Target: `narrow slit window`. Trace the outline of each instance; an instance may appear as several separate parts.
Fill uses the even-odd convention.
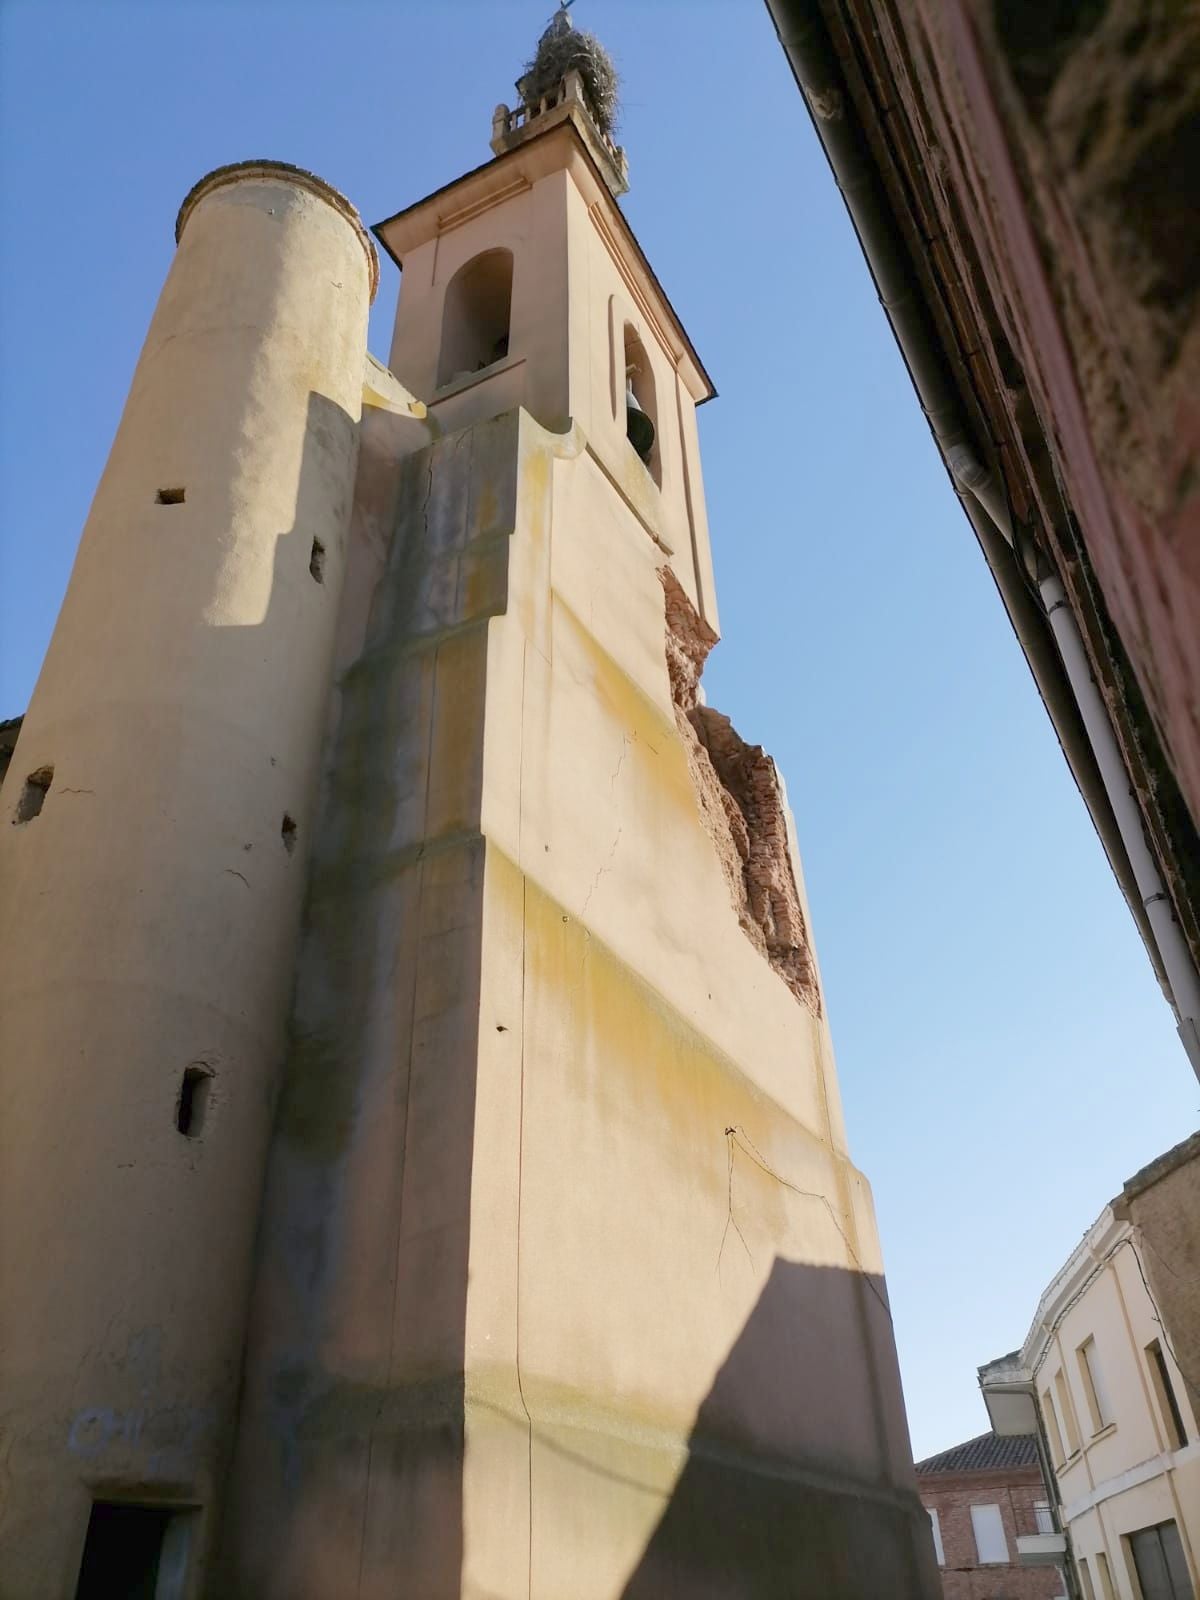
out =
[[[326,554],[325,547],[319,539],[313,538],[309,566],[310,575],[319,584],[324,584],[325,558]]]
[[[184,504],[186,496],[186,489],[182,486],[166,487],[158,489],[156,497],[156,504],[166,506]]]
[[[23,824],[37,817],[41,812],[55,772],[53,766],[45,766],[31,773],[26,779],[18,803],[14,821],[18,824]]]
[[[204,1066],[193,1065],[188,1067],[184,1073],[177,1109],[176,1125],[179,1132],[189,1138],[195,1138],[202,1132],[207,1115],[213,1074]]]
[[[295,850],[298,830],[296,822],[290,815],[285,813],[281,825],[281,838],[286,851],[290,856]]]

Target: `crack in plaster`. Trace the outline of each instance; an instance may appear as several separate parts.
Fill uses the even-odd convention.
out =
[[[583,902],[579,915],[581,922],[586,915],[587,909],[603,875],[611,869],[623,830],[623,823],[619,822],[606,860],[598,869]],[[615,795],[615,787],[626,758],[631,741],[629,736],[623,734],[621,752],[614,770],[610,778],[610,794]]]

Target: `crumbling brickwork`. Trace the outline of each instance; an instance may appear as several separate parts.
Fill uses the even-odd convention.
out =
[[[819,1013],[820,999],[808,936],[791,861],[783,795],[774,762],[761,746],[748,745],[738,734],[727,717],[700,702],[699,683],[706,658],[718,637],[699,615],[669,567],[660,571],[665,593],[667,662],[678,727],[684,740],[702,819],[716,849],[742,929],[797,998]]]

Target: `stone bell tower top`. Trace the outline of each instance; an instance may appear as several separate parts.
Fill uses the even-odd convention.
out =
[[[558,434],[577,426],[588,453],[667,557],[706,624],[716,629],[715,599],[703,496],[696,408],[714,394],[713,384],[621,210],[617,197],[625,188],[625,157],[609,137],[616,109],[616,74],[601,47],[574,29],[561,6],[516,87],[524,99],[516,111],[498,108],[490,161],[375,225],[374,237],[403,272],[388,368],[427,408],[431,424],[443,435],[521,407],[543,427]]]
[[[491,149],[499,156],[568,119],[577,127],[614,198],[628,190],[628,166],[625,151],[612,140],[617,121],[618,77],[612,59],[595,35],[575,28],[568,12],[573,0],[563,0],[539,39],[535,54],[514,86],[520,99],[515,109],[499,104],[493,114]]]

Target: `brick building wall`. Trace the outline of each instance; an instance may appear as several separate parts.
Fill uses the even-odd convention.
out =
[[[1018,1567],[1016,1537],[1039,1532],[1036,1510],[1037,1502],[1049,1502],[1037,1465],[1005,1465],[993,1470],[951,1470],[956,1458],[989,1453],[993,1441],[986,1437],[917,1465],[918,1494],[927,1510],[936,1511],[943,1559],[940,1569],[945,1600],[1055,1600],[1065,1592],[1062,1574],[1057,1567]],[[1009,1560],[981,1565],[971,1512],[972,1505],[998,1507]],[[1011,1441],[997,1439],[995,1446],[1005,1446]]]
[[[1080,539],[1194,820],[1200,822],[1200,230],[1200,15],[1192,8],[1138,0],[999,6],[980,0],[920,0],[890,36],[897,71],[909,47],[917,64],[912,126],[928,118],[930,160],[942,159],[958,211],[950,222],[950,246],[968,266],[969,241],[982,242],[974,269],[983,272],[1007,342],[1005,384],[1018,436],[1044,438],[1079,528],[1072,536],[1051,493],[1035,512],[1083,609],[1089,576],[1078,564]],[[871,12],[892,22],[906,14],[887,0],[875,0]],[[1037,481],[1033,472],[1010,471],[1010,488]],[[1021,402],[1033,407],[1037,422],[1016,419]]]
[[[1057,575],[1085,645],[1178,926],[1200,965],[1200,220],[1200,9],[1164,0],[1087,0],[1000,4],[998,0],[767,0],[827,150],[860,145],[891,227],[876,221],[872,249],[888,265],[893,323],[937,378],[931,414],[948,437],[964,435],[1003,485],[1018,553],[984,549],[1159,977],[1164,975],[1128,859],[1074,711],[1040,599],[1026,605],[1033,580]],[[855,173],[858,203],[872,186]]]

